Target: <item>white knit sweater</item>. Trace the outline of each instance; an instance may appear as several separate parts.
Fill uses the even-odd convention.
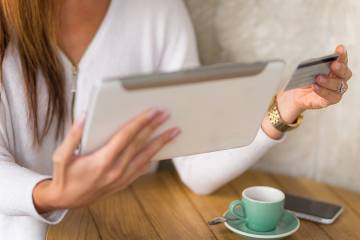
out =
[[[88,48],[79,65],[79,73],[77,83],[76,115],[86,110],[91,86],[94,82],[100,81],[103,77],[136,74],[157,71],[171,71],[198,65],[198,55],[192,26],[184,5],[180,0],[113,0],[106,15],[95,37]],[[32,195],[33,188],[40,181],[52,176],[52,155],[59,143],[54,140],[55,129],[52,128],[41,146],[36,148],[32,144],[32,133],[27,123],[27,106],[18,53],[14,47],[10,46],[7,50],[3,65],[3,83],[1,87],[0,118],[0,240],[36,240],[41,239],[45,236],[47,223],[52,224],[59,223],[65,214],[65,210],[56,211],[43,215],[38,214],[33,204]],[[251,145],[243,148],[175,159],[174,162],[181,178],[192,190],[200,194],[209,193],[239,175],[250,166],[273,145],[279,142],[270,139],[260,129],[257,136]],[[44,124],[47,100],[47,96],[43,78],[39,74],[39,117],[40,125]],[[64,55],[59,53],[65,69],[67,95],[68,101],[71,96],[71,65]],[[70,127],[70,118],[65,125]]]

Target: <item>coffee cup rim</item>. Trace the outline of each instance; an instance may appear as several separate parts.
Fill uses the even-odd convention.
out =
[[[251,186],[253,187],[249,187],[243,190],[242,194],[242,198],[246,199],[252,202],[266,204],[270,204],[277,203],[285,200],[285,196],[284,192],[276,188],[267,186]],[[274,190],[279,193],[281,194],[281,199],[274,201],[265,201],[257,200],[250,198],[247,195],[246,197],[246,192],[256,188],[265,188]]]

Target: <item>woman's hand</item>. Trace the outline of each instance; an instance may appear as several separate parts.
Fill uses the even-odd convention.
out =
[[[351,77],[352,73],[348,66],[348,58],[346,50],[344,46],[340,45],[335,49],[339,56],[338,60],[332,63],[330,67],[332,71],[326,76],[317,76],[315,83],[307,88],[300,88],[287,91],[278,94],[277,99],[278,108],[282,119],[287,123],[293,123],[300,114],[306,110],[324,108],[337,103],[342,99],[343,93],[339,92],[343,84],[343,89],[347,90],[348,87],[347,82]],[[278,131],[274,128],[266,117],[263,122],[262,126],[265,132],[272,138],[277,139],[281,137],[282,133]]]
[[[87,205],[99,198],[105,195],[124,189],[147,170],[150,165],[151,158],[180,133],[179,129],[175,128],[168,130],[151,140],[149,139],[156,129],[168,119],[169,114],[153,109],[151,109],[139,115],[130,121],[117,132],[108,143],[94,153],[84,156],[76,156],[74,153],[78,146],[82,137],[84,122],[84,117],[81,117],[72,127],[64,141],[55,152],[53,158],[54,165],[53,170],[53,179],[43,181],[36,186],[33,192],[33,198],[37,209],[40,213],[58,209],[74,208]]]

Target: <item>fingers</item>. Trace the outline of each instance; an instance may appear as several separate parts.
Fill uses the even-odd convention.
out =
[[[150,159],[156,155],[164,146],[170,142],[180,134],[182,132],[177,128],[173,128],[168,130],[156,138],[151,141],[135,158],[135,162],[138,159]]]
[[[170,114],[166,112],[163,112],[156,117],[144,128],[140,131],[140,132],[127,147],[125,151],[121,154],[121,157],[119,163],[116,167],[121,169],[126,168],[126,167],[128,163],[139,151],[149,140],[149,139],[156,130],[169,118]]]
[[[338,77],[342,79],[347,81],[348,80],[352,77],[352,73],[351,71],[346,64],[342,63],[338,61],[336,61],[332,63],[331,66],[332,73],[336,75]]]
[[[115,188],[120,189],[124,188],[126,184],[127,185],[131,183],[130,180],[135,178],[142,174],[144,170],[149,165],[151,160],[163,147],[169,143],[174,139],[180,134],[180,130],[177,128],[173,128],[166,131],[162,134],[154,139],[149,143],[147,145],[141,152],[137,154],[135,158],[130,162],[128,167],[115,185]]]
[[[323,99],[321,103],[320,102],[320,107],[323,108],[333,104],[335,104],[339,102],[341,100],[342,96],[339,92],[330,90],[326,88],[320,86],[316,84],[314,84],[313,87],[315,93]]]
[[[326,88],[333,91],[339,91],[339,90],[341,87],[342,83],[344,80],[337,78],[331,78],[323,76],[318,76],[316,79],[316,83],[322,87]]]
[[[140,177],[144,175],[151,167],[151,161],[147,161],[144,165],[138,167],[138,170],[132,173],[132,175],[128,175],[126,179],[111,187],[111,192],[117,192],[124,189],[130,185],[134,182]]]
[[[352,73],[348,66],[347,67],[348,59],[347,52],[344,46],[341,45],[337,46],[336,51],[337,52],[339,56],[338,60],[332,63],[330,67],[331,69],[331,73],[327,76],[318,76],[316,79],[316,84],[321,87],[331,91],[335,91],[336,93],[335,94],[339,94],[339,90],[343,87],[343,84],[345,84],[345,89],[347,89],[346,81],[347,81],[352,77]],[[318,88],[319,92],[318,93],[317,91],[318,95],[324,94],[328,94],[332,96],[334,96],[334,94],[331,94],[327,91]]]
[[[150,109],[140,114],[123,126],[101,150],[106,152],[110,158],[116,158],[126,147],[144,127],[148,125],[152,120],[154,118],[159,114],[159,110],[155,109]]]
[[[339,56],[339,57],[337,61],[346,65],[348,64],[348,56],[346,48],[342,45],[338,45],[336,48],[336,52]]]
[[[60,162],[62,161],[71,159],[73,157],[74,153],[79,145],[80,144],[84,126],[85,122],[85,113],[83,113],[71,128],[68,133],[63,142],[56,150],[53,157],[55,162]]]

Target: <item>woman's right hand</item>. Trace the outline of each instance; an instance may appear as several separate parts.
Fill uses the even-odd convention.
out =
[[[83,156],[76,156],[75,152],[81,140],[85,119],[84,115],[72,126],[64,141],[55,152],[53,158],[53,179],[42,181],[34,188],[33,197],[35,205],[39,213],[43,213],[53,210],[81,207],[89,204],[101,197],[124,189],[149,168],[152,157],[180,133],[178,128],[169,129],[153,139],[150,138],[156,129],[168,119],[169,114],[155,109],[151,109],[142,113],[123,126],[111,139],[108,143],[94,153]]]

